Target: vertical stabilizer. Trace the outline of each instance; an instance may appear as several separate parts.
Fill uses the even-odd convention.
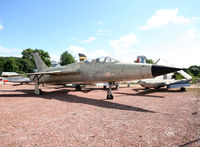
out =
[[[137,63],[146,63],[146,57],[144,56],[138,56],[137,59]]]
[[[191,80],[192,78],[192,76],[191,76],[187,73],[182,70],[178,71],[179,75],[180,74],[188,80]]]
[[[86,60],[87,58],[85,54],[80,53],[78,54],[79,56],[79,61],[82,62]]]
[[[43,61],[39,55],[40,54],[36,52],[34,53],[33,54],[34,59],[37,69],[38,72],[43,70],[49,67],[43,62]]]

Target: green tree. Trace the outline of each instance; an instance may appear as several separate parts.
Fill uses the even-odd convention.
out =
[[[45,50],[39,49],[35,49],[34,52],[38,52],[41,58],[47,66],[51,66],[51,63],[49,53],[44,51]]]
[[[45,50],[40,49],[36,49],[34,50],[30,48],[28,48],[22,51],[22,58],[24,59],[31,60],[34,65],[35,65],[35,63],[33,58],[32,53],[37,52],[38,52],[41,58],[47,66],[51,66],[51,63],[49,53],[44,51]],[[35,67],[36,69],[36,66]]]
[[[19,68],[17,64],[16,59],[12,57],[8,58],[8,59],[5,63],[3,67],[3,71],[6,72],[19,72]]]
[[[147,59],[146,57],[146,63],[150,64],[154,64],[154,61],[151,59]],[[137,63],[137,60],[135,60],[134,63]]]
[[[191,76],[192,76],[192,81],[191,79],[192,83],[196,83],[196,81],[199,77],[200,79],[200,66],[192,65],[194,66],[191,66],[187,69],[183,70],[186,72]],[[176,77],[176,79],[183,79],[186,77],[184,77],[178,73],[175,73]]]
[[[194,75],[192,76],[198,76],[200,73],[200,66],[194,65],[189,67],[189,71]]]
[[[0,57],[0,75],[1,75],[3,71],[4,65],[6,61],[5,57]]]
[[[33,62],[32,53],[35,51],[33,49],[29,48],[28,48],[22,51],[22,57],[23,59],[32,60]]]
[[[63,53],[62,54],[60,59],[60,63],[62,66],[65,65],[73,63],[75,63],[75,59],[74,58],[71,54],[66,51]]]
[[[34,69],[35,68],[33,63],[29,60],[21,58],[20,57],[17,61],[17,64],[19,68],[19,71],[26,73],[32,73]]]
[[[151,59],[146,59],[146,63],[153,64],[154,64],[154,61]]]

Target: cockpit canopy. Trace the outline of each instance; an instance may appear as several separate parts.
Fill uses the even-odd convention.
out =
[[[119,62],[119,61],[115,59],[108,56],[103,56],[98,58],[91,60],[93,61],[86,60],[85,63],[93,62],[96,63],[106,63],[104,62],[109,63]]]

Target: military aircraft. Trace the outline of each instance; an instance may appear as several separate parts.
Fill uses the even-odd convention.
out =
[[[154,77],[165,74],[173,72],[180,70],[180,68],[176,68],[172,67],[155,65],[150,64],[134,63],[124,63],[107,56],[108,57],[101,57],[94,59],[90,61],[86,60],[84,62],[80,62],[66,65],[67,66],[53,67],[47,67],[37,52],[33,54],[37,69],[37,72],[35,73],[18,74],[18,76],[28,76],[31,80],[35,82],[35,94],[41,94],[41,89],[39,89],[39,84],[49,83],[56,84],[67,84],[65,83],[77,84],[75,88],[77,90],[81,90],[81,85],[100,83],[109,83],[109,87],[107,93],[107,99],[113,99],[112,90],[112,84],[116,82],[125,81],[136,80]]]
[[[162,87],[167,87],[167,89],[172,88],[180,88],[181,91],[185,91],[185,87],[190,86],[190,81],[192,78],[191,76],[182,70],[178,71],[177,72],[182,75],[185,79],[177,80],[175,79],[175,75],[172,73],[167,74],[153,78],[139,80],[138,82],[141,86],[147,88],[145,89],[153,88],[158,89]],[[138,56],[137,58],[137,62],[140,63],[146,63],[146,57],[144,56]],[[165,62],[165,64],[170,64],[166,61],[161,59],[158,59],[156,63],[157,65],[158,61],[160,64],[160,61]]]
[[[2,72],[2,76],[6,75],[7,76],[12,75],[13,77],[9,77],[3,80],[5,81],[6,80],[8,82],[19,83],[23,84],[24,83],[28,84],[30,81],[31,83],[30,79],[22,76],[20,77],[21,76],[14,77],[14,74],[15,75],[19,75],[15,72]]]
[[[139,80],[138,82],[141,86],[146,88],[147,89],[151,88],[158,89],[162,87],[165,87],[165,85],[167,89],[174,88],[180,88],[180,91],[185,91],[185,87],[190,86],[190,82],[191,78],[186,79],[176,80],[173,78],[173,74],[165,74],[167,75],[159,76],[154,78],[148,79]],[[185,71],[180,70],[183,72]]]

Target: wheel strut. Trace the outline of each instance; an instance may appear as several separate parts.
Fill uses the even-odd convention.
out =
[[[112,94],[112,82],[109,82],[109,86],[107,94],[107,99],[113,99],[114,98]]]
[[[37,74],[35,77],[35,89],[34,93],[37,95],[41,95],[42,93],[41,89],[39,89],[39,80],[40,78]]]

